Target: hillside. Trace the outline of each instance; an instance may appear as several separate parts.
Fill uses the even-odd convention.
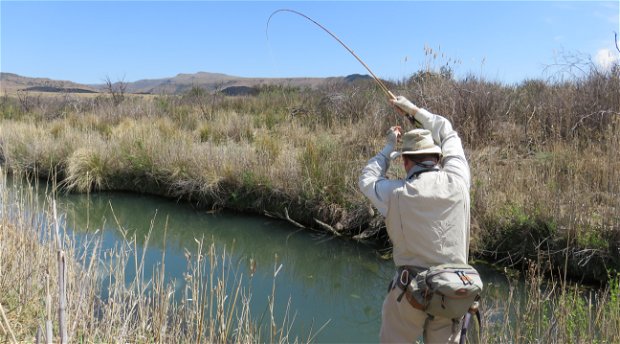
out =
[[[263,85],[283,84],[293,86],[309,87],[313,88],[333,78],[250,78],[231,76],[225,74],[201,72],[193,74],[179,74],[173,78],[155,79],[139,80],[135,82],[128,83],[127,88],[128,92],[132,93],[173,94],[183,93],[195,86],[203,88],[209,91],[223,90],[229,87],[240,87],[238,86],[252,87]]]
[[[251,78],[232,76],[219,73],[198,72],[193,74],[179,74],[173,77],[157,79],[145,79],[132,82],[126,82],[126,93],[156,94],[180,94],[189,90],[193,87],[200,87],[208,91],[223,91],[229,88],[236,90],[243,88],[253,88],[260,85],[284,85],[296,87],[304,87],[315,88],[323,84],[331,82],[354,82],[361,79],[369,79],[369,76],[356,74],[343,77],[313,78]],[[0,73],[0,92],[7,92],[12,93],[19,90],[43,92],[105,92],[106,84],[85,85],[67,81],[61,81],[44,78],[27,77],[9,73]]]
[[[78,93],[97,92],[100,90],[96,87],[75,83],[71,81],[53,80],[48,78],[26,77],[11,73],[0,72],[0,93],[13,93],[19,90],[27,90],[39,92],[69,92]]]

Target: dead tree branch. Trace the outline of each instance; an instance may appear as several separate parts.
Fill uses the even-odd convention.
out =
[[[117,106],[124,101],[127,84],[123,78],[115,83],[113,83],[109,77],[110,76],[106,76],[105,83],[106,84],[105,89],[110,95],[112,99],[113,105]]]

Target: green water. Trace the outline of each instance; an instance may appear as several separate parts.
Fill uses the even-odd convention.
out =
[[[89,195],[58,195],[59,209],[63,209],[67,229],[77,234],[78,239],[94,235],[102,235],[104,249],[112,247],[124,238],[118,229],[119,225],[126,230],[128,236],[136,235],[139,250],[144,249],[144,238],[152,227],[152,233],[145,251],[147,279],[151,270],[161,262],[162,252],[165,246],[166,280],[177,279],[177,289],[182,288],[183,275],[187,265],[184,251],[195,252],[197,245],[195,239],[205,238],[206,243],[214,242],[220,253],[225,248],[237,272],[242,274],[252,292],[252,317],[258,320],[266,311],[274,279],[274,264],[283,265],[276,278],[276,321],[282,320],[290,298],[289,321],[292,321],[290,337],[306,340],[310,334],[316,334],[315,341],[326,343],[345,343],[378,342],[382,304],[388,282],[393,273],[393,262],[381,258],[373,247],[354,241],[330,237],[306,230],[301,230],[286,222],[265,217],[220,212],[212,214],[194,209],[189,205],[158,197],[121,193],[100,193]],[[502,285],[503,277],[483,269],[485,282]],[[256,262],[256,272],[250,280],[250,258]],[[326,324],[317,335],[317,330]]]

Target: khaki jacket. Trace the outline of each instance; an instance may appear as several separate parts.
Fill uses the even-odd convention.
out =
[[[390,180],[385,177],[390,164],[389,155],[395,148],[389,144],[366,164],[359,179],[359,187],[386,219],[387,232],[393,245],[393,258],[397,266],[408,265],[426,268],[435,265],[446,263],[467,263],[470,233],[470,171],[460,139],[449,121],[443,117],[421,109],[415,115],[416,120],[432,133],[435,143],[442,148],[443,159],[441,169],[419,173],[423,169],[417,165],[409,171],[405,180]]]

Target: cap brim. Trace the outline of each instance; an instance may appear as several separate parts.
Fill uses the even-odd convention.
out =
[[[394,152],[390,154],[390,159],[394,159],[401,155],[412,155],[431,154],[435,154],[442,155],[442,152],[440,147],[437,146],[429,148],[420,150],[412,151],[410,151]]]

